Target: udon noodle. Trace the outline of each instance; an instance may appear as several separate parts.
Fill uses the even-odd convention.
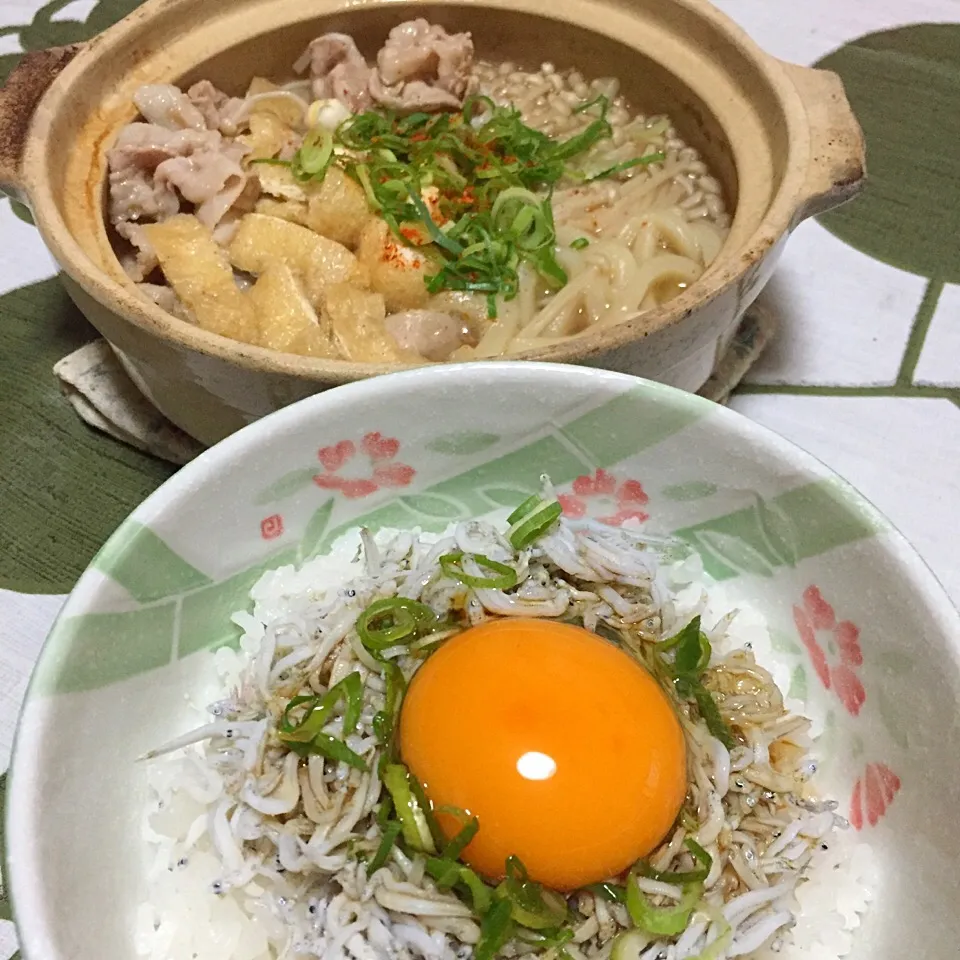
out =
[[[143,86],[134,97],[141,118],[123,129],[110,152],[109,216],[122,265],[144,295],[185,321],[222,335],[277,350],[364,362],[408,363],[484,358],[541,348],[608,327],[666,302],[699,279],[720,252],[730,225],[719,183],[666,116],[645,116],[631,109],[614,78],[586,79],[576,70],[560,71],[547,62],[536,72],[474,59],[472,38],[417,20],[395,27],[371,67],[348,35],[326,34],[314,41],[294,68],[311,78],[280,84],[255,77],[244,97],[229,97],[204,80],[185,91],[166,85]]]

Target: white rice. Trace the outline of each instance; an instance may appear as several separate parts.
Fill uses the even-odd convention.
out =
[[[138,954],[151,960],[297,960],[322,954],[325,960],[467,960],[473,949],[452,933],[465,923],[454,918],[423,925],[416,916],[386,908],[371,897],[362,912],[345,893],[295,897],[282,895],[281,876],[265,869],[236,881],[244,862],[225,863],[223,842],[215,843],[218,829],[243,839],[242,805],[223,808],[224,782],[198,743],[145,764],[151,797],[143,825],[147,854],[147,896],[136,917],[135,943]],[[817,846],[797,888],[737,930],[734,942],[720,957],[747,956],[757,959],[838,960],[851,952],[857,927],[874,893],[875,873],[871,850],[850,831],[832,830],[837,818],[827,816],[823,829],[824,842]],[[203,657],[211,678],[211,702],[230,697],[261,650],[265,637],[276,635],[278,628],[292,631],[301,640],[313,634],[319,605],[366,575],[359,530],[341,536],[329,553],[297,568],[285,567],[264,574],[251,591],[252,610],[237,611],[231,619],[244,631],[237,651],[225,648]],[[694,556],[654,579],[662,594],[662,617],[683,623],[698,612],[717,654],[746,645],[784,688],[789,673],[775,658],[764,620],[757,611],[740,604],[731,622],[723,588],[708,581]],[[645,947],[640,960],[682,960],[703,950],[703,941],[690,932],[677,945]],[[455,524],[441,535],[383,530],[374,539],[381,548],[400,536],[425,546],[457,536]],[[310,952],[290,931],[311,930]],[[573,960],[584,960],[585,954],[572,944],[566,948]],[[210,722],[209,712],[197,710],[197,725]],[[219,883],[231,869],[235,882],[223,889]],[[502,530],[504,513],[490,518]],[[791,712],[802,712],[802,704],[786,703]],[[610,955],[608,945],[592,958]],[[762,924],[775,925],[766,936]],[[468,918],[463,936],[470,941]],[[780,839],[788,849],[792,837]],[[372,810],[376,796],[364,806]]]

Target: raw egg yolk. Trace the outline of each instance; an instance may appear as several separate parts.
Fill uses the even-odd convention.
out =
[[[439,825],[449,839],[459,830],[459,820],[439,809],[449,804],[479,818],[479,831],[461,855],[464,861],[490,880],[503,877],[507,856],[518,856],[533,879],[562,892],[616,876],[660,845],[677,816],[687,789],[684,737],[676,714],[655,679],[631,656],[583,628],[541,620],[505,619],[468,629],[445,643],[414,675],[402,707],[399,732],[402,757],[438,813]]]

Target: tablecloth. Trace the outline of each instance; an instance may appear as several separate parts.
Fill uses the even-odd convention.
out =
[[[848,479],[890,517],[919,550],[956,602],[960,603],[957,519],[960,500],[960,99],[960,2],[952,0],[722,0],[718,4],[772,54],[802,64],[821,63],[841,73],[867,136],[871,182],[862,200],[797,229],[763,301],[779,318],[779,335],[730,402],[733,408],[800,444]],[[83,426],[63,400],[50,371],[55,361],[95,336],[63,294],[51,260],[22,207],[0,201],[0,648],[0,769],[7,765],[19,703],[46,632],[78,574],[119,521],[175,469]],[[11,69],[22,51],[84,39],[135,7],[135,0],[5,0],[0,6],[0,78]],[[9,957],[17,948],[11,924],[0,922],[0,956]]]

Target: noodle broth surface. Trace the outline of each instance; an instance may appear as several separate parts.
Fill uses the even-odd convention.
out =
[[[488,358],[549,346],[617,323],[668,301],[697,280],[716,258],[730,229],[720,183],[664,115],[641,115],[628,105],[615,78],[586,79],[579,71],[545,63],[536,71],[474,58],[472,38],[417,20],[394,27],[372,66],[347,34],[326,33],[313,41],[293,69],[304,78],[280,84],[254,77],[243,97],[229,97],[204,80],[183,90],[171,85],[142,86],[133,97],[141,116],[122,130],[110,152],[108,216],[119,259],[142,293],[175,316],[219,334],[279,351],[349,361],[400,364]]]

